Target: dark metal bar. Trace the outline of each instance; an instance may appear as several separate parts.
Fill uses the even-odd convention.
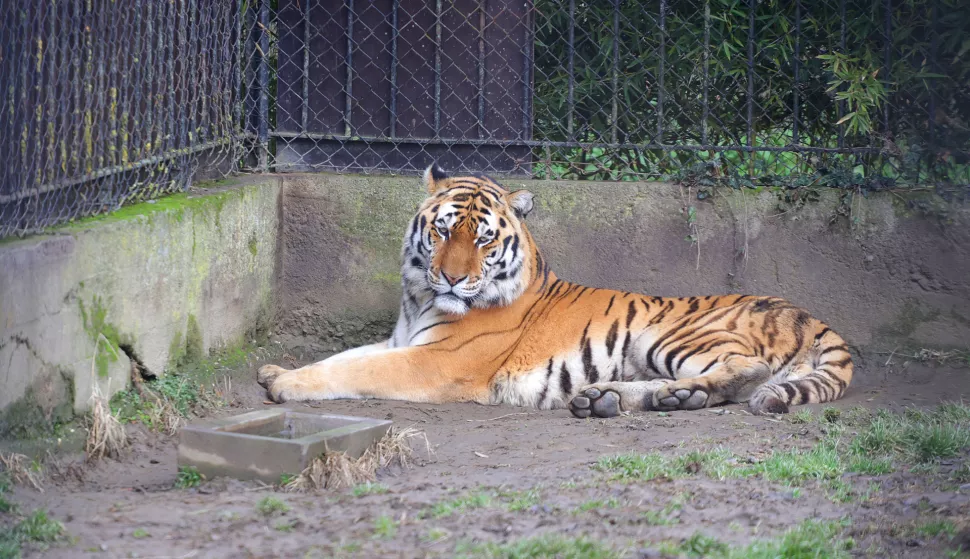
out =
[[[269,85],[269,0],[261,0],[260,5],[259,21],[261,28],[259,38],[260,54],[258,74],[259,84],[258,135],[259,150],[258,157],[258,166],[261,171],[268,171],[269,149],[268,137],[269,121],[269,107],[268,103]]]
[[[568,47],[568,82],[567,105],[567,136],[570,140],[574,139],[574,122],[575,102],[574,98],[575,86],[575,68],[574,64],[575,52],[575,0],[569,0],[569,24]]]
[[[527,12],[524,17],[525,21],[523,63],[523,106],[521,124],[521,128],[519,134],[522,139],[530,137],[531,116],[531,112],[530,108],[532,100],[532,95],[531,88],[532,84],[531,67],[532,58],[531,51],[533,41],[532,38],[531,19],[533,16],[534,4],[527,2]]]
[[[389,129],[389,134],[391,138],[396,138],[397,134],[397,109],[398,85],[397,80],[398,62],[398,49],[399,27],[398,13],[400,0],[393,0],[392,5],[392,20],[391,25],[392,29],[391,48],[390,86]]]
[[[799,137],[800,98],[799,96],[800,90],[800,67],[801,45],[801,20],[802,16],[801,11],[802,7],[801,0],[796,0],[795,50],[793,63],[794,79],[793,102],[793,109],[792,144],[797,146],[800,142]]]
[[[352,136],[352,127],[353,85],[354,72],[353,69],[353,49],[354,15],[354,0],[347,0],[347,43],[345,57],[346,72],[344,120],[345,124],[345,136]]]
[[[242,8],[243,0],[238,0],[235,4],[236,10],[236,44],[237,58],[235,66],[235,72],[233,88],[237,98],[233,104],[233,115],[234,129],[237,133],[241,132],[244,128],[242,121],[242,108],[244,96],[243,94],[242,79],[243,68],[246,63],[247,59],[244,54],[245,51],[244,46],[249,38],[243,36],[243,21],[246,16],[245,12]],[[151,20],[150,11],[147,19],[149,23],[149,29],[151,29]],[[148,2],[149,10],[153,2]],[[151,66],[150,61],[148,66]]]
[[[846,0],[840,0],[840,53],[845,55],[846,49],[847,28],[846,13]],[[837,111],[837,121],[841,120],[845,113],[846,108],[846,104],[845,100],[841,100],[836,103]],[[844,147],[845,141],[844,126],[837,126],[838,132],[838,147]]]
[[[708,144],[708,123],[710,111],[709,102],[709,70],[710,48],[710,22],[711,18],[710,11],[710,4],[709,0],[705,0],[704,13],[704,34],[703,67],[704,72],[703,83],[703,100],[702,135],[702,144]]]
[[[754,132],[753,128],[754,92],[754,49],[755,31],[754,33],[756,0],[748,0],[749,23],[747,45],[747,111],[746,115],[747,137],[747,146],[753,146],[753,136]]]
[[[154,26],[153,9],[156,3],[149,1],[147,4],[148,10],[146,19],[148,27],[148,38],[146,42],[145,63],[147,69],[148,95],[146,117],[147,143],[151,146],[143,152],[148,155],[157,151],[160,145],[153,135],[156,131],[154,119],[158,105],[158,93],[156,88],[159,84],[155,77],[154,59],[153,54],[156,50],[161,53],[161,32],[159,36],[157,46],[153,48],[152,41],[154,33]],[[162,13],[159,8],[158,14]]]
[[[200,78],[197,74],[197,64],[202,52],[200,42],[197,22],[198,0],[192,0],[185,5],[189,15],[189,52],[188,56],[189,82],[185,89],[189,98],[187,103],[188,113],[188,125],[189,129],[187,133],[186,146],[198,141],[197,113],[199,98],[198,94]],[[183,99],[183,120],[186,105]]]
[[[435,80],[434,87],[434,121],[433,126],[435,138],[440,135],[441,119],[441,53],[442,31],[441,16],[442,18],[442,0],[436,0],[435,23],[435,46],[434,69]]]
[[[739,145],[729,146],[696,144],[686,145],[619,143],[531,140],[522,140],[518,139],[504,140],[491,138],[487,139],[447,138],[412,138],[394,141],[395,145],[413,144],[418,145],[467,146],[528,147],[574,148],[589,149],[599,148],[608,149],[627,149],[677,151],[705,151],[750,153],[765,152],[822,153],[837,153],[858,154],[879,153],[881,148],[869,147],[861,147],[840,149],[811,146],[745,146]],[[317,140],[348,141],[350,137],[331,134],[275,131],[272,135],[279,138]],[[387,137],[371,136],[359,136],[352,139],[369,144],[390,143]]]
[[[479,5],[479,27],[478,50],[478,128],[479,138],[484,137],[485,131],[485,61],[486,57],[485,52],[486,14],[487,0],[480,0]]]
[[[308,131],[309,82],[310,80],[309,74],[310,50],[309,46],[310,38],[310,15],[311,5],[313,0],[304,0],[303,21],[303,36],[302,61],[303,70],[302,77],[301,116],[301,130]]]
[[[185,145],[186,129],[186,121],[181,117],[181,108],[177,95],[174,68],[174,60],[183,57],[187,58],[186,47],[186,23],[183,18],[179,18],[179,3],[172,2],[173,13],[171,19],[172,33],[170,37],[177,38],[177,43],[173,43],[169,58],[170,66],[170,76],[169,87],[171,92],[169,110],[166,116],[170,120],[173,131],[172,138],[168,149],[176,149]]]
[[[613,144],[618,142],[618,103],[619,87],[618,83],[619,79],[619,27],[620,5],[621,0],[613,0],[614,9],[613,16],[613,33],[612,52],[613,56],[612,75],[612,110],[611,114],[612,124],[611,140]]]
[[[657,139],[661,144],[663,141],[664,98],[665,90],[665,73],[666,51],[666,22],[667,0],[660,0],[659,24],[660,38],[659,52],[660,56],[659,61],[659,73],[657,115]]]
[[[884,133],[888,134],[890,130],[889,125],[890,105],[889,100],[891,97],[888,93],[891,86],[890,80],[891,66],[892,34],[892,0],[885,0],[885,14],[884,31],[885,35],[883,79],[887,94],[887,99],[884,106],[883,119]]]
[[[51,124],[58,114],[54,93],[57,88],[57,70],[60,66],[57,59],[58,49],[58,37],[56,25],[59,19],[56,7],[52,6],[49,13],[50,23],[45,48],[44,63],[48,66],[47,70],[48,78],[46,86],[46,97],[45,101],[48,125],[43,135],[47,145],[45,170],[49,168],[52,172],[61,166],[57,163],[57,157],[55,129]],[[49,180],[45,173],[41,172],[41,181]]]
[[[939,4],[938,0],[932,0],[931,15],[931,26],[932,30],[931,37],[930,53],[929,55],[931,72],[935,73],[939,73],[938,62],[939,38]],[[936,147],[936,100],[937,96],[936,87],[929,87],[928,125],[928,133],[931,146]]]

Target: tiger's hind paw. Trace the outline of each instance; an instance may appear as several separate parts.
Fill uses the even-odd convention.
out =
[[[575,417],[582,418],[586,418],[592,416],[603,418],[614,417],[620,415],[621,411],[620,402],[620,396],[617,392],[610,390],[602,390],[592,387],[588,387],[580,392],[580,394],[574,397],[569,404],[569,408]]]

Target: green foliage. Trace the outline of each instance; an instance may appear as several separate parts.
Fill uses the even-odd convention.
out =
[[[179,489],[184,489],[193,488],[199,486],[204,479],[204,477],[194,466],[184,466],[179,468],[175,484],[175,487]]]
[[[46,511],[39,509],[10,527],[0,529],[0,559],[11,559],[20,557],[22,545],[29,544],[40,549],[46,549],[49,545],[58,541],[65,535],[64,527],[61,523],[48,517]]]
[[[377,518],[374,523],[374,537],[381,539],[390,539],[394,538],[397,532],[397,523],[390,517],[385,515]]]
[[[285,502],[278,498],[273,496],[267,496],[258,501],[255,508],[258,513],[264,516],[271,516],[277,514],[282,514],[287,512],[291,509]]]
[[[367,495],[378,495],[387,493],[389,491],[388,487],[382,484],[374,482],[366,482],[353,487],[352,493],[355,497],[359,497]]]
[[[537,537],[519,540],[503,544],[490,543],[475,545],[464,544],[457,547],[455,556],[465,559],[538,559],[545,558],[568,559],[617,559],[623,555],[606,544],[598,541],[583,537],[577,538],[569,538],[552,535],[546,535]]]
[[[472,509],[486,507],[490,506],[492,502],[492,496],[483,492],[478,492],[469,495],[460,497],[453,500],[439,502],[433,505],[430,510],[430,516],[434,518],[440,518],[449,516],[453,514],[460,514]]]
[[[672,146],[680,144],[780,147],[792,144],[796,105],[798,109],[798,143],[818,147],[866,146],[885,147],[881,152],[862,155],[641,149],[637,148],[536,148],[534,173],[549,178],[620,180],[671,178],[695,164],[712,164],[710,177],[727,179],[738,187],[755,179],[761,184],[779,184],[773,177],[800,177],[811,183],[824,176],[842,185],[871,180],[912,183],[938,179],[966,182],[967,156],[931,149],[940,145],[959,153],[970,140],[970,106],[965,85],[970,79],[970,42],[964,35],[970,24],[970,5],[960,0],[940,0],[934,29],[932,0],[902,0],[892,4],[890,67],[885,69],[884,6],[848,3],[844,19],[837,8],[811,6],[798,11],[795,2],[768,0],[756,2],[752,30],[748,4],[737,0],[708,0],[698,3],[667,3],[664,28],[659,27],[657,3],[619,2],[618,36],[614,37],[614,7],[610,2],[575,3],[575,41],[569,42],[570,8],[557,0],[536,1],[534,136],[537,140]],[[749,72],[748,35],[754,37],[752,67]],[[888,132],[882,122],[886,105],[891,102]],[[749,101],[753,119],[748,122]]]

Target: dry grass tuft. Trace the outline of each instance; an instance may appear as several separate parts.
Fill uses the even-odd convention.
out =
[[[385,436],[370,447],[357,459],[350,458],[344,452],[326,452],[321,456],[313,460],[303,472],[284,486],[285,491],[304,492],[322,489],[337,489],[353,487],[361,483],[376,481],[376,471],[396,464],[404,468],[409,468],[413,462],[414,452],[411,446],[412,439],[423,439],[429,458],[432,453],[426,434],[413,428],[395,431],[392,427]]]
[[[33,462],[26,456],[22,454],[12,453],[8,454],[0,453],[0,472],[6,473],[13,482],[20,485],[28,485],[43,493],[43,488],[41,484],[41,472],[35,467]]]
[[[92,400],[92,410],[87,438],[85,444],[85,450],[88,461],[96,461],[105,457],[118,458],[129,445],[129,441],[126,429],[111,411],[108,401],[104,398],[96,384]]]

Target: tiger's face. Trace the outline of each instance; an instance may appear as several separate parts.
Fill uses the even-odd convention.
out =
[[[533,195],[527,191],[510,192],[493,180],[484,176],[450,177],[433,164],[424,175],[430,195],[412,221],[404,248],[404,279],[414,287],[429,289],[433,294],[434,304],[440,311],[460,315],[471,309],[510,304],[520,295],[529,282],[526,263],[529,253],[527,249],[531,241],[522,222],[533,206]]]

